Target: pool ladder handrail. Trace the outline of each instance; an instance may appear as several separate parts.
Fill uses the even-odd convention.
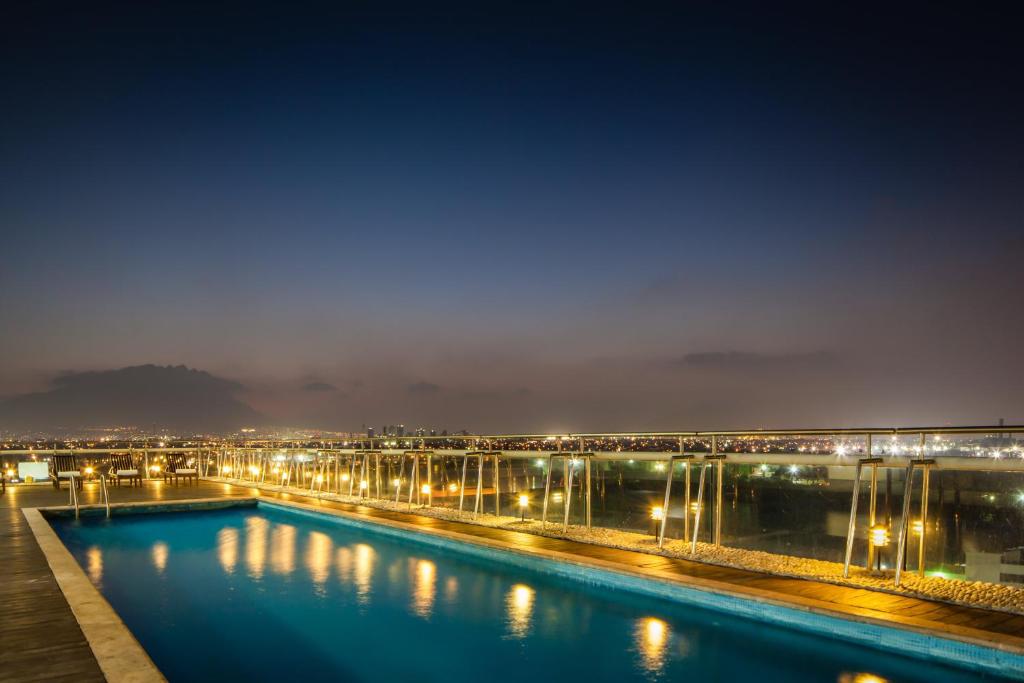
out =
[[[79,519],[80,515],[80,507],[77,492],[76,476],[73,473],[69,478],[70,485],[69,492],[69,505],[74,505],[75,519]]]
[[[100,473],[100,478],[101,490],[103,495],[103,499],[107,518],[111,518],[111,508],[109,500],[108,490],[106,482],[106,475]]]

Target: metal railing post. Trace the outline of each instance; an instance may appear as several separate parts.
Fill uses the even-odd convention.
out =
[[[566,478],[565,485],[565,498],[564,511],[563,534],[567,531],[569,519],[571,503],[571,497],[574,468],[575,463],[566,458],[565,463]]]
[[[688,459],[684,461],[684,519],[684,542],[690,541],[690,524],[691,502],[691,490],[692,486],[691,477],[691,461]]]
[[[548,510],[548,504],[549,500],[552,476],[552,472],[554,455],[550,453],[547,459],[547,469],[545,483],[545,490],[542,508],[542,530],[546,525]]]
[[[702,463],[699,479],[697,507],[694,519],[694,527],[691,548],[691,553],[695,553],[699,535],[699,528],[702,514],[704,485],[706,476],[706,472],[710,462],[705,459]]]
[[[924,578],[926,569],[926,540],[928,521],[928,503],[929,491],[930,467],[926,465],[922,467],[922,489],[920,507],[921,527],[919,539],[918,558],[918,574]]]
[[[906,548],[907,534],[911,504],[912,485],[914,469],[914,462],[909,462],[905,471],[904,495],[902,503],[902,511],[898,535],[897,552],[895,571],[895,586],[899,586],[901,581]]]
[[[459,503],[458,514],[461,516],[463,510],[464,498],[468,461],[468,454],[464,454],[461,474],[461,478],[459,498]]]
[[[494,454],[494,477],[495,499],[495,515],[500,517],[500,453],[496,452]]]
[[[853,547],[860,486],[863,464],[863,460],[859,460],[856,467],[847,533],[844,561],[843,577],[848,579]]]
[[[672,483],[673,477],[674,461],[671,457],[668,464],[668,470],[666,480],[665,491],[662,509],[662,518],[660,521],[660,526],[658,536],[658,545],[659,549],[663,547],[667,522]]]
[[[482,511],[482,492],[484,469],[484,456],[483,452],[477,452],[478,462],[478,476],[476,488],[476,494],[474,504],[474,517]]]

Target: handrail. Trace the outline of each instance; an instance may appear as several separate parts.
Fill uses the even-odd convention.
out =
[[[75,512],[75,519],[79,519],[80,515],[80,507],[77,492],[76,477],[73,473],[69,478],[70,486],[70,493],[69,504],[73,504]]]
[[[111,510],[108,493],[108,489],[106,483],[106,477],[103,473],[100,476],[100,481],[106,513],[106,517],[109,518],[111,517]]]

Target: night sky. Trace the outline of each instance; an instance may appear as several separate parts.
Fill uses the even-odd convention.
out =
[[[993,9],[959,6],[706,4],[695,9],[634,3],[607,10],[598,5],[385,3],[188,5],[25,2],[0,14],[0,234],[0,397],[44,389],[58,373],[144,364],[186,364],[245,385],[241,398],[282,424],[336,428],[399,423],[481,431],[679,429],[1024,422],[1024,80],[1017,22]]]

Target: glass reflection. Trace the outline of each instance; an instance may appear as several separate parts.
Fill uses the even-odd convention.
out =
[[[87,569],[89,577],[94,584],[98,584],[101,582],[103,573],[103,561],[102,552],[98,546],[91,546],[87,552]]]
[[[326,582],[329,574],[333,542],[327,535],[315,531],[310,533],[307,547],[306,560],[306,565],[315,586],[321,589]]]
[[[368,604],[370,599],[374,566],[376,560],[375,553],[372,547],[366,544],[356,544],[355,549],[354,578],[357,600],[360,604]]]
[[[507,621],[510,636],[517,638],[523,638],[528,634],[532,620],[535,592],[531,587],[523,584],[515,584],[509,591],[506,597]]]
[[[239,534],[238,529],[227,527],[218,531],[217,540],[217,550],[219,562],[224,570],[227,574],[233,574],[238,558]]]
[[[266,560],[267,544],[267,536],[269,529],[269,522],[265,519],[258,517],[251,517],[246,520],[246,562],[249,576],[256,579],[262,578]]]
[[[297,530],[294,526],[286,524],[278,524],[271,530],[270,551],[270,566],[272,571],[277,574],[289,575],[294,571],[295,563]]]
[[[665,661],[666,648],[669,637],[669,626],[665,621],[652,617],[648,617],[637,620],[634,632],[636,650],[640,656],[640,664],[647,671],[653,673],[658,672],[663,668]]]
[[[426,560],[415,560],[414,588],[413,592],[412,609],[415,614],[428,619],[432,612],[436,594],[435,577],[436,568],[433,562]]]
[[[166,568],[169,552],[167,544],[161,541],[154,544],[152,548],[152,560],[158,572],[162,574]]]

